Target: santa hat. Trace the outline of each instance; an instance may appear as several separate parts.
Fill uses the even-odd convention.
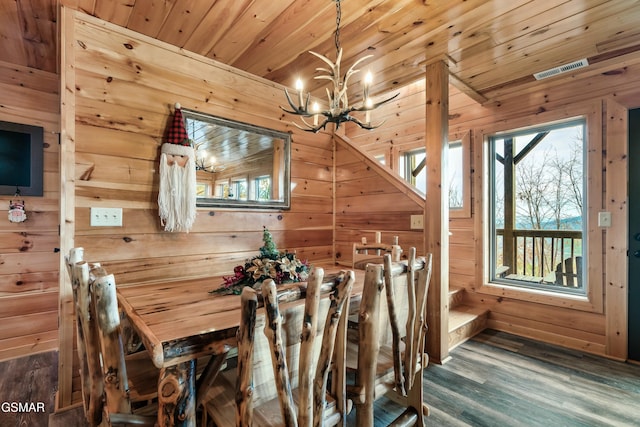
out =
[[[165,141],[168,144],[173,144],[186,146],[190,146],[189,138],[184,125],[184,121],[182,113],[180,108],[180,104],[177,102],[176,107],[172,121],[168,127],[166,132]]]
[[[160,186],[158,198],[159,210],[159,215],[165,231],[189,231],[195,221],[196,211],[196,180],[195,153],[187,135],[179,103],[176,107],[171,123],[167,129],[165,140],[161,147],[160,170]]]

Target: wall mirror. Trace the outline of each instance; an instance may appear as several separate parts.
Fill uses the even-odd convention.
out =
[[[287,133],[229,120],[189,110],[182,109],[186,129],[195,149],[197,184],[197,206],[206,207],[238,207],[270,209],[290,209],[290,152],[291,136]]]

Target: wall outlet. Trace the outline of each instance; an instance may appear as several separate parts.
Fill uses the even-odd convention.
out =
[[[413,229],[423,229],[424,227],[423,215],[411,215],[410,222],[410,228]]]
[[[611,212],[599,212],[598,215],[598,226],[601,227],[609,227],[612,225],[612,221]]]
[[[103,226],[122,227],[122,208],[97,208],[91,207],[91,217],[90,226]]]

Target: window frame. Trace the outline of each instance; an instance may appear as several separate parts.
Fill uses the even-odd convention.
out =
[[[581,289],[573,289],[518,280],[499,277],[495,269],[497,265],[497,231],[495,217],[497,215],[495,201],[497,195],[495,193],[496,169],[487,163],[489,181],[488,186],[488,203],[489,201],[488,220],[489,236],[491,240],[489,244],[489,280],[493,283],[499,283],[509,287],[545,290],[555,293],[586,296],[587,288],[586,274],[582,277]],[[582,152],[583,174],[582,186],[583,194],[583,206],[588,206],[586,187],[587,172],[584,166],[586,162],[586,156],[588,145],[586,129],[586,121],[583,117],[549,124],[544,124],[511,131],[501,132],[488,136],[489,163],[495,164],[495,158],[497,150],[496,139],[515,138],[527,134],[539,133],[577,126],[582,126],[583,140]],[[587,229],[586,218],[582,215],[581,224],[581,244],[582,250],[580,254],[583,271],[587,271],[584,255],[588,252]],[[514,201],[517,199],[514,194]]]
[[[476,230],[481,230],[476,247],[476,258],[479,262],[476,270],[477,292],[494,296],[598,313],[603,313],[604,308],[603,253],[602,229],[597,226],[597,211],[604,202],[602,165],[603,159],[603,145],[602,104],[597,102],[571,105],[561,111],[545,112],[535,115],[504,120],[482,129],[473,135],[474,146],[480,148],[473,152],[472,160],[474,173],[478,178],[474,182],[474,192],[483,197],[475,197],[473,211],[480,213],[473,216]],[[489,233],[489,210],[488,190],[489,180],[487,169],[489,154],[489,137],[499,133],[569,121],[573,119],[585,119],[586,153],[584,171],[588,175],[586,191],[589,203],[583,215],[587,231],[583,237],[588,249],[584,255],[584,265],[589,266],[585,273],[586,295],[561,294],[540,289],[516,288],[489,281],[489,256],[488,245],[491,241]]]

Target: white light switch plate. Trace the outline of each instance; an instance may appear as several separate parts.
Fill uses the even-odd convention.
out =
[[[422,229],[424,228],[424,224],[423,215],[411,215],[410,222],[410,228],[413,229]]]
[[[97,208],[91,207],[91,217],[90,226],[103,226],[122,227],[122,208]]]
[[[612,225],[612,221],[611,214],[610,212],[599,212],[598,215],[598,226],[601,227],[609,227]]]

